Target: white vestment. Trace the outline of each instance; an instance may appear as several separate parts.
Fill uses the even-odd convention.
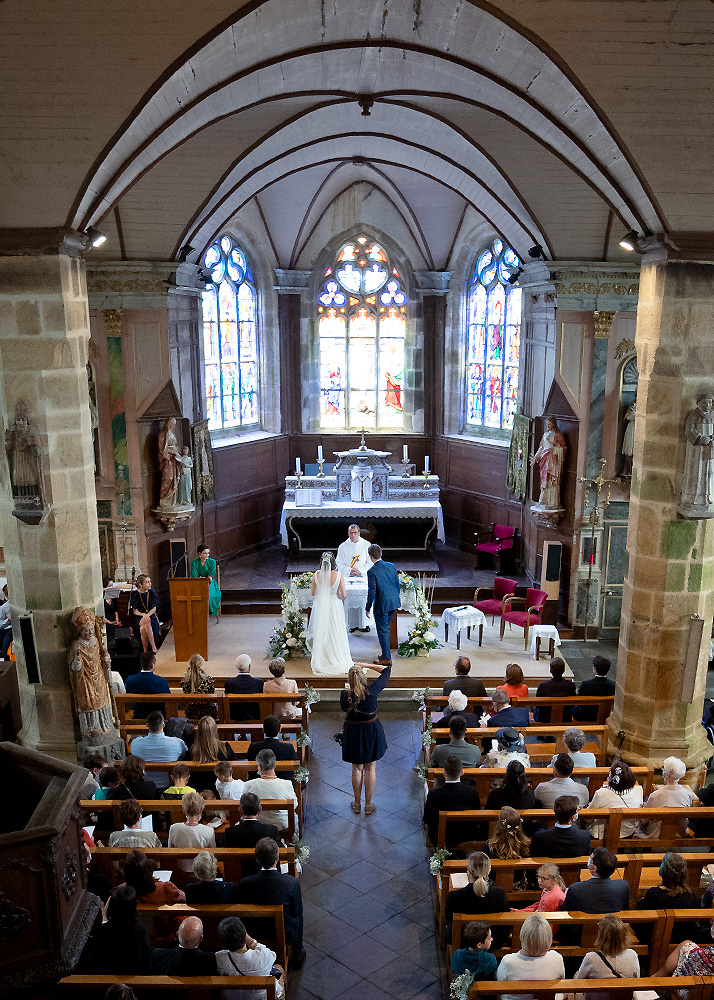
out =
[[[357,557],[354,568],[358,570],[362,576],[353,578],[363,580],[366,587],[367,579],[367,572],[371,565],[368,553],[369,543],[366,539],[360,538],[356,543],[347,538],[338,548],[336,560],[338,570],[341,572],[346,582],[350,580],[350,576],[353,560]],[[366,591],[365,599],[360,606],[354,607],[352,600],[345,602],[345,616],[347,620],[348,628],[357,628],[364,629],[370,624],[364,609],[366,604]]]

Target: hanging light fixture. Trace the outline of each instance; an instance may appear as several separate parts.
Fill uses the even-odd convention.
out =
[[[639,239],[639,235],[636,230],[631,230],[620,239],[619,244],[620,247],[629,252],[633,252],[638,249],[637,244]]]
[[[92,247],[97,248],[106,242],[107,237],[93,226],[89,226],[84,233]]]

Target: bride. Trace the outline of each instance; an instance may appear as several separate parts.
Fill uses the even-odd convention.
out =
[[[332,675],[347,674],[353,664],[350,652],[343,605],[346,595],[345,584],[341,573],[337,571],[335,559],[329,551],[322,554],[320,570],[314,574],[311,588],[314,599],[310,620],[307,643],[312,655],[311,665],[313,673],[319,675]]]

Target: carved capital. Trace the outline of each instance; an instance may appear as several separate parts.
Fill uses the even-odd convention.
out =
[[[123,309],[104,309],[102,312],[106,334],[109,337],[120,337],[122,328]]]
[[[618,344],[615,350],[615,358],[620,359],[627,355],[635,352],[635,341],[624,337]]]
[[[613,319],[616,313],[613,311],[594,310],[592,314],[593,318],[595,339],[609,339]]]

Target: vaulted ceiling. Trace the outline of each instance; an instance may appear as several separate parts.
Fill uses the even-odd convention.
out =
[[[219,231],[239,221],[259,238],[275,267],[310,267],[329,229],[338,231],[346,200],[358,204],[363,221],[376,225],[390,212],[419,267],[448,269],[460,232],[486,219],[521,255],[538,242],[556,259],[618,260],[621,232],[714,231],[714,5],[706,0],[639,2],[635,0],[502,0],[496,3],[457,0],[258,0],[195,5],[55,0],[50,4],[0,0],[0,227],[99,226],[110,237],[98,257],[169,261],[186,241],[202,250]]]

